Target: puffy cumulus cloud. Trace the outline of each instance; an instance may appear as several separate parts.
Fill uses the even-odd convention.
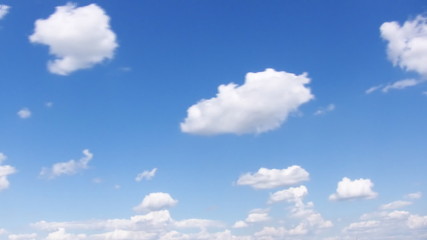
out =
[[[83,157],[78,160],[71,160],[66,162],[62,162],[56,163],[50,168],[43,168],[40,173],[40,177],[41,176],[49,178],[54,178],[63,175],[73,175],[79,172],[80,171],[88,168],[88,164],[91,160],[93,158],[93,154],[87,149],[83,149]]]
[[[11,240],[36,240],[37,236],[37,234],[36,233],[32,233],[30,234],[12,234],[8,235],[8,239]]]
[[[235,228],[245,228],[249,226],[245,221],[239,220],[241,221],[236,221],[233,225],[232,227]]]
[[[151,170],[150,171],[146,170],[141,173],[140,173],[136,176],[135,181],[139,182],[145,179],[147,180],[151,180],[155,175],[157,171],[157,168],[155,168]]]
[[[23,108],[17,112],[17,114],[20,118],[25,119],[31,117],[32,113],[31,112],[28,108]]]
[[[8,165],[2,165],[2,164],[7,158],[7,156],[3,153],[0,152],[0,191],[4,190],[10,187],[10,183],[8,179],[8,176],[13,174],[16,173],[16,169],[12,166]]]
[[[237,185],[248,185],[256,189],[266,189],[292,185],[305,181],[309,180],[309,173],[304,169],[297,165],[293,165],[285,169],[273,169],[261,168],[255,173],[247,173],[239,177],[237,181]]]
[[[416,193],[411,193],[406,195],[405,197],[409,199],[420,199],[422,197],[422,193],[420,192],[414,192]]]
[[[167,193],[159,192],[155,192],[157,193],[151,193],[145,196],[143,200],[138,206],[134,207],[134,210],[139,212],[140,211],[149,211],[162,209],[171,207],[175,206],[178,202],[178,201],[174,199]]]
[[[302,186],[297,187],[293,187],[284,190],[278,191],[270,195],[269,203],[281,202],[282,201],[294,202],[298,201],[308,194],[308,191],[306,187],[302,185]]]
[[[408,201],[404,201],[398,200],[400,201],[396,201],[386,204],[382,205],[380,208],[380,209],[387,210],[403,208],[404,207],[412,204],[413,203]]]
[[[396,65],[408,71],[413,71],[418,73],[424,77],[427,77],[427,65],[425,64],[427,61],[427,18],[420,15],[415,18],[407,21],[402,25],[395,21],[383,23],[380,28],[382,38],[388,42],[387,49],[387,53],[390,60]]]
[[[115,33],[111,30],[109,22],[109,17],[102,8],[95,4],[79,7],[73,4],[66,4],[68,5],[56,7],[56,11],[46,19],[40,19],[35,22],[35,27],[34,32],[29,38],[32,43],[37,43],[47,45],[50,53],[56,57],[53,61],[49,61],[48,68],[51,73],[62,75],[67,75],[77,70],[89,68],[107,59],[113,59],[114,51],[118,46]]]
[[[0,4],[0,20],[4,18],[8,13],[10,9],[10,6],[2,4]]]
[[[306,74],[298,75],[272,69],[266,69],[264,72],[248,73],[244,84],[240,86],[236,84],[232,83],[225,85],[219,85],[216,97],[209,99],[204,99],[192,106],[187,111],[187,118],[180,125],[182,131],[186,133],[205,135],[225,134],[228,133],[234,134],[261,133],[278,128],[287,118],[290,113],[297,111],[301,105],[313,99],[310,89],[304,85],[311,81]]]
[[[323,108],[318,109],[315,113],[314,111],[314,115],[316,115],[317,116],[326,114],[326,113],[334,111],[336,107],[334,104],[329,104],[329,105]]]
[[[338,184],[337,188],[335,193],[329,196],[329,200],[346,200],[362,198],[363,199],[371,199],[377,197],[378,194],[372,190],[373,184],[370,179],[360,179],[352,180],[346,177],[344,177]]]

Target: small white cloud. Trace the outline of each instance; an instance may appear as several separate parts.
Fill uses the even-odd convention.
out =
[[[269,203],[274,203],[282,201],[295,202],[299,201],[303,198],[308,194],[308,191],[306,187],[302,185],[302,186],[297,187],[293,187],[284,190],[278,191],[270,195]]]
[[[0,20],[4,18],[8,13],[10,9],[10,6],[2,4],[0,4]]]
[[[32,113],[31,112],[28,108],[23,108],[17,112],[17,114],[20,118],[25,119],[31,117]]]
[[[47,102],[46,101],[45,106],[49,108],[53,107],[53,102]]]
[[[10,187],[10,183],[8,179],[8,176],[13,174],[16,173],[16,169],[13,167],[9,165],[1,165],[7,158],[6,154],[0,153],[0,191],[4,190]]]
[[[139,212],[144,211],[151,211],[163,209],[175,206],[176,205],[178,201],[174,199],[167,193],[159,192],[155,192],[157,193],[149,193],[151,194],[145,196],[143,200],[138,206],[134,207],[134,210]]]
[[[250,212],[245,220],[245,222],[250,223],[264,222],[270,220],[270,218],[268,214],[268,210],[264,209],[255,209]]]
[[[375,220],[371,220],[367,221],[364,221],[352,223],[347,227],[343,230],[347,232],[350,231],[359,231],[362,229],[369,229],[378,227],[380,224],[380,222]]]
[[[377,197],[377,193],[373,192],[372,188],[374,185],[370,179],[362,179],[351,180],[345,176],[338,184],[335,194],[330,195],[329,200],[346,200],[362,198],[363,199],[371,199]]]
[[[71,160],[67,162],[62,162],[56,163],[50,168],[43,168],[41,172],[40,173],[41,176],[44,176],[50,178],[54,178],[63,175],[73,175],[79,172],[80,171],[88,168],[88,164],[93,157],[93,155],[88,149],[84,149],[86,150],[83,150],[83,157],[76,161],[77,160]]]
[[[99,178],[93,178],[92,181],[93,183],[98,184],[102,183],[103,181],[103,179]]]
[[[5,229],[1,228],[0,229],[0,235],[6,234],[7,232]]]
[[[323,115],[329,112],[334,111],[336,107],[335,106],[334,104],[330,104],[325,108],[321,108],[317,110],[314,114],[315,115]]]
[[[396,201],[386,204],[385,204],[380,207],[380,209],[387,210],[398,209],[412,204],[412,202],[406,201]]]
[[[405,197],[409,199],[420,199],[422,197],[422,193],[420,192],[414,192],[416,193],[411,193],[406,195]]]
[[[157,171],[157,168],[155,168],[151,170],[150,171],[146,170],[141,173],[140,173],[136,176],[135,181],[139,182],[145,179],[147,180],[151,180],[155,175]]]
[[[56,7],[56,11],[46,19],[40,19],[35,22],[35,27],[34,32],[29,38],[32,43],[44,44],[49,46],[49,52],[57,58],[48,62],[48,68],[51,73],[62,75],[67,75],[77,70],[90,68],[104,60],[113,58],[114,52],[118,45],[116,41],[116,36],[110,27],[109,21],[109,17],[102,8],[95,4],[79,7],[69,3],[64,6],[60,6]]]
[[[256,189],[266,189],[278,187],[283,186],[288,186],[296,184],[309,179],[309,173],[304,169],[299,166],[295,165],[289,167],[285,169],[273,169],[261,168],[255,173],[247,173],[241,176],[237,181],[237,185],[248,185]]]
[[[248,224],[244,221],[238,221],[234,223],[232,227],[235,228],[244,228],[248,227]]]
[[[121,189],[121,185],[117,184],[116,184],[112,187],[116,190],[117,190]]]
[[[408,71],[413,71],[418,73],[424,77],[427,77],[427,54],[427,18],[420,15],[412,20],[408,20],[402,26],[397,22],[386,22],[381,25],[380,29],[382,38],[388,42],[387,49],[388,58],[392,61],[395,66],[397,65],[402,68]]]
[[[370,94],[382,88],[384,86],[382,85],[376,85],[378,86],[374,86],[370,88],[365,91],[366,94]]]
[[[188,116],[181,124],[181,130],[186,133],[205,135],[225,134],[227,133],[236,134],[261,133],[278,128],[287,118],[290,113],[297,111],[300,106],[314,98],[309,88],[304,85],[311,81],[305,74],[297,75],[272,69],[266,69],[264,72],[248,73],[244,84],[240,86],[233,83],[219,86],[217,96],[210,99],[204,99],[192,106],[187,110]]]
[[[405,79],[403,80],[397,81],[393,83],[389,84],[388,84],[383,88],[382,89],[383,92],[387,92],[392,89],[399,90],[409,87],[415,86],[419,84],[424,82],[423,80],[411,79]]]

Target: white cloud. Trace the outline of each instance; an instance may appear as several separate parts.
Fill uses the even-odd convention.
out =
[[[49,233],[45,240],[73,240],[86,239],[86,234],[71,234],[66,232],[64,228],[59,228],[57,231]]]
[[[381,224],[380,223],[379,221],[372,220],[368,220],[370,221],[364,221],[352,223],[347,227],[343,230],[346,231],[355,231],[355,230],[359,231],[361,229],[369,229],[377,227]]]
[[[66,162],[62,162],[56,163],[50,168],[43,168],[41,172],[40,173],[41,176],[44,176],[50,178],[54,178],[63,175],[73,175],[77,173],[81,170],[87,169],[88,168],[88,164],[93,157],[93,155],[88,149],[84,149],[83,152],[83,157],[76,161],[77,160],[71,160]]]
[[[237,185],[249,185],[256,189],[264,189],[293,185],[309,179],[309,173],[304,169],[299,166],[295,165],[289,167],[285,169],[273,169],[261,168],[255,173],[247,173],[241,176],[237,181]]]
[[[7,158],[8,157],[4,154],[0,152],[0,191],[7,189],[10,185],[10,183],[8,179],[8,176],[13,174],[16,173],[16,169],[13,167],[9,165],[1,165]]]
[[[0,4],[0,20],[5,17],[8,13],[10,9],[10,6],[2,4]]]
[[[379,208],[385,210],[398,209],[412,204],[412,202],[406,201],[396,201],[386,204],[383,205]]]
[[[371,87],[364,92],[367,94],[369,94],[374,92],[382,88],[384,86],[382,85],[379,85]]]
[[[31,117],[31,113],[32,114],[30,110],[27,108],[23,108],[17,112],[17,114],[20,118],[25,119]]]
[[[134,207],[135,212],[136,211],[150,211],[162,209],[172,207],[176,205],[178,201],[174,199],[167,193],[159,192],[155,192],[157,193],[151,193],[145,196],[143,200],[138,206]]]
[[[293,187],[284,190],[278,191],[270,195],[269,203],[273,203],[282,201],[295,202],[301,199],[308,194],[308,191],[306,187],[302,185],[302,186],[297,187]]]
[[[245,222],[249,223],[264,222],[270,220],[270,218],[268,214],[268,210],[264,209],[255,209],[250,212],[245,220]]]
[[[390,60],[396,65],[408,71],[413,71],[418,73],[424,77],[427,77],[427,65],[425,64],[427,61],[427,18],[420,15],[415,18],[416,19],[406,21],[402,26],[397,22],[386,22],[381,25],[380,29],[382,38],[388,42],[387,49],[387,53]]]
[[[361,198],[366,199],[370,199],[375,198],[378,194],[372,191],[373,184],[370,179],[362,179],[351,180],[345,176],[338,184],[335,194],[330,195],[329,200],[347,200]]]
[[[420,192],[414,192],[416,193],[411,193],[406,195],[405,197],[409,199],[418,199],[422,197],[422,193]]]
[[[5,229],[1,228],[0,229],[0,235],[6,234],[7,232]]]
[[[427,228],[427,216],[426,216],[413,215],[409,216],[407,223],[408,227],[412,229],[423,228]]]
[[[317,116],[318,115],[323,115],[329,112],[334,111],[336,107],[335,106],[334,104],[329,104],[327,107],[318,109],[318,110],[313,114]]]
[[[210,135],[230,133],[234,134],[261,133],[278,128],[287,118],[290,113],[297,111],[301,105],[313,99],[310,89],[304,86],[311,81],[305,74],[297,75],[291,73],[275,71],[274,69],[266,69],[264,72],[248,73],[244,84],[240,86],[233,83],[219,86],[217,96],[210,99],[204,99],[189,108],[187,118],[180,124],[182,132],[204,135]]]
[[[116,36],[110,28],[109,21],[109,17],[102,8],[95,4],[91,4],[83,7],[77,7],[73,4],[69,4],[56,7],[56,11],[46,19],[40,19],[35,22],[35,27],[34,32],[29,38],[32,43],[44,44],[49,46],[49,52],[57,58],[48,62],[48,68],[51,73],[62,75],[67,75],[77,70],[90,68],[95,65],[107,59],[113,59],[114,51],[118,45],[116,41]]]
[[[415,86],[419,84],[424,82],[423,80],[411,79],[406,79],[398,81],[390,84],[388,84],[383,88],[382,89],[383,92],[387,92],[390,90],[394,89],[399,90],[409,87]]]
[[[155,168],[151,170],[150,171],[146,170],[141,173],[140,173],[136,176],[135,181],[139,182],[145,179],[147,180],[151,180],[155,175],[157,171],[157,168]]]
[[[12,234],[8,235],[8,239],[11,240],[36,240],[37,236],[37,234],[36,233],[32,233],[30,234]]]
[[[244,228],[248,227],[248,224],[244,221],[238,221],[234,223],[233,228]]]
[[[53,107],[53,102],[47,102],[46,101],[45,106],[49,108]]]

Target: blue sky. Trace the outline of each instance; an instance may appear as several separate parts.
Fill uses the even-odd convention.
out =
[[[332,240],[345,239],[427,239],[427,230],[426,122],[427,84],[427,3],[421,0],[373,1],[259,1],[255,0],[215,1],[57,1],[49,0],[23,1],[1,0],[0,9],[0,240],[151,239],[235,239],[239,240],[312,239]]]

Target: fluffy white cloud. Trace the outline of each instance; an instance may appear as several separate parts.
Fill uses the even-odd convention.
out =
[[[334,104],[330,104],[324,108],[321,108],[317,110],[317,111],[313,114],[317,116],[319,115],[323,115],[329,112],[334,111],[336,107],[335,106]]]
[[[331,195],[330,195],[329,199],[332,200],[347,200],[360,198],[369,199],[375,198],[378,194],[372,191],[373,184],[370,179],[361,179],[351,180],[345,176],[338,184],[336,191],[337,192]]]
[[[237,181],[237,185],[248,185],[256,189],[264,189],[293,185],[309,179],[309,173],[304,169],[297,165],[293,165],[285,169],[273,169],[261,168],[255,173],[247,173],[241,176]]]
[[[248,227],[248,224],[244,221],[240,221],[242,220],[238,221],[233,224],[233,228],[244,228]]]
[[[66,4],[68,5],[56,7],[56,11],[46,19],[40,19],[35,22],[35,27],[34,32],[29,38],[32,43],[44,44],[49,46],[49,52],[57,58],[47,64],[50,72],[61,75],[67,75],[77,70],[89,68],[107,59],[113,59],[114,51],[118,45],[116,41],[116,36],[110,28],[109,21],[109,17],[102,8],[95,4],[91,4],[83,7],[77,7],[73,4]]]
[[[63,175],[73,175],[77,173],[81,170],[86,169],[88,168],[88,164],[93,157],[93,155],[88,149],[84,149],[83,152],[83,157],[76,161],[77,160],[71,160],[66,162],[62,162],[56,163],[50,168],[43,168],[40,173],[41,176],[44,176],[50,178],[54,178]]]
[[[427,61],[427,18],[419,15],[412,20],[408,20],[402,26],[397,22],[386,22],[381,25],[380,29],[382,38],[387,41],[388,41],[387,52],[389,58],[393,63],[408,71],[413,71],[418,73],[424,77],[427,77],[427,65],[425,64]]]
[[[382,205],[380,208],[384,210],[388,210],[401,208],[412,204],[412,202],[406,201],[396,201],[386,204]]]
[[[150,211],[162,209],[172,207],[176,205],[178,201],[174,199],[167,193],[159,192],[155,192],[157,193],[151,193],[145,196],[143,200],[138,206],[134,207],[135,212],[136,211]]]
[[[150,171],[146,170],[141,173],[140,173],[136,176],[135,181],[139,182],[145,179],[147,180],[151,180],[155,175],[157,171],[157,168],[155,168],[151,170]]]
[[[10,6],[2,4],[0,4],[0,20],[6,16],[9,11],[10,7]]]
[[[66,232],[64,228],[61,228],[54,232],[49,233],[45,240],[73,240],[86,239],[86,234],[71,234]]]
[[[414,192],[416,193],[411,193],[406,195],[405,197],[409,199],[418,199],[422,197],[422,193],[420,192]]]
[[[13,167],[9,165],[1,165],[7,158],[6,154],[0,153],[0,191],[1,191],[8,188],[10,185],[8,178],[9,175],[16,173],[16,169]]]
[[[187,118],[180,125],[183,132],[195,134],[208,135],[231,133],[233,134],[260,133],[278,128],[287,118],[290,113],[297,111],[301,105],[313,99],[310,89],[306,86],[310,81],[306,74],[298,75],[272,69],[266,69],[264,72],[248,73],[244,84],[240,86],[233,83],[219,86],[217,96],[210,99],[204,99],[189,108]]]
[[[270,195],[269,203],[273,203],[282,201],[295,202],[301,199],[307,195],[308,191],[306,187],[302,185],[303,186],[296,187],[292,187],[288,189],[278,191]]]
[[[30,110],[27,108],[23,108],[17,112],[17,114],[20,118],[25,119],[31,117],[31,113],[32,114]]]

